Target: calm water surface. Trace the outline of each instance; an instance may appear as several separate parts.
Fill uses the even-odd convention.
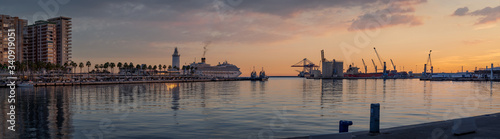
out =
[[[359,131],[368,130],[369,121],[370,103],[381,103],[381,128],[391,127],[450,119],[465,116],[472,116],[500,112],[500,82],[432,82],[415,79],[385,80],[308,80],[300,78],[271,78],[268,82],[239,81],[217,82],[171,83],[79,86],[22,88],[18,90],[16,107],[17,129],[15,134],[7,130],[6,115],[8,111],[7,100],[8,88],[1,88],[0,101],[1,106],[0,129],[3,138],[166,138],[277,138],[332,133],[338,132],[338,120],[352,120],[354,124],[349,131]]]

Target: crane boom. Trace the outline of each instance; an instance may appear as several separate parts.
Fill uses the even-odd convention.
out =
[[[375,72],[376,74],[377,72],[377,67],[373,59],[371,59],[374,66]]]
[[[427,62],[428,65],[432,67],[431,54],[432,50],[430,50],[429,55]]]
[[[394,70],[396,70],[396,66],[394,64],[392,59],[390,59],[391,62]]]
[[[364,59],[362,59],[363,65],[364,65],[365,73],[367,73],[367,67],[365,63]]]
[[[383,62],[381,61],[383,61],[379,55],[375,47],[374,46],[374,50],[376,54],[381,65],[383,65]]]

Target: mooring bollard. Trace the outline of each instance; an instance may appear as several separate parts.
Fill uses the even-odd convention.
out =
[[[339,123],[339,133],[346,132],[348,132],[348,127],[354,123],[352,121],[340,120]]]
[[[380,104],[378,103],[373,103],[371,104],[370,121],[370,128],[369,132],[372,133],[380,133],[379,129],[380,125]]]

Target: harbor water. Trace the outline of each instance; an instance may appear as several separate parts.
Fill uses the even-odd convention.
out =
[[[380,127],[385,128],[494,113],[500,112],[500,82],[481,82],[421,81],[417,79],[398,79],[386,80],[378,79],[340,80],[318,80],[298,78],[270,78],[267,82],[255,81],[188,82],[183,83],[118,84],[114,85],[56,86],[25,88],[18,88],[16,96],[16,133],[7,129],[8,97],[9,88],[1,88],[0,100],[0,130],[3,138],[151,138],[276,138],[304,136],[315,134],[337,133],[339,120],[353,121],[353,125],[349,127],[349,131],[369,131],[370,103],[380,103]]]

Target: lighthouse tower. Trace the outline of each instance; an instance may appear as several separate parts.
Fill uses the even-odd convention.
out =
[[[177,48],[176,46],[173,54],[172,57],[172,67],[174,68],[178,68],[178,69],[182,68],[180,66],[180,54],[179,56]]]

